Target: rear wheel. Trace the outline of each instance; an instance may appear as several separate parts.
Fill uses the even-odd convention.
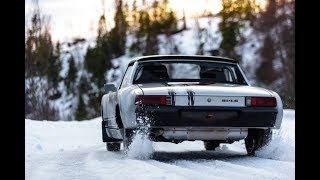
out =
[[[265,129],[249,129],[248,134],[248,135],[245,139],[245,145],[248,155],[254,155],[256,151],[260,149],[269,143],[272,137],[272,133],[271,129],[263,130]]]
[[[108,143],[110,142],[106,143],[107,150],[110,151],[119,151],[120,149],[120,143]]]
[[[204,141],[204,146],[206,150],[210,150],[214,151],[215,149],[215,148],[219,147],[220,143],[213,141]]]

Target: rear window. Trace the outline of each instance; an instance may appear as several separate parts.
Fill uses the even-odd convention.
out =
[[[137,70],[134,77],[134,84],[148,83],[161,82],[168,82],[166,83],[175,82],[196,82],[219,83],[244,84],[247,84],[238,67],[236,64],[225,63],[221,62],[195,61],[155,61],[151,62],[143,62],[139,63]]]

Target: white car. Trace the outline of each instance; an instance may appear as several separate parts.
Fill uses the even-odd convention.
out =
[[[246,148],[249,155],[253,155],[255,151],[264,146],[271,138],[273,128],[280,129],[283,113],[283,105],[280,97],[276,92],[262,88],[251,86],[237,62],[228,58],[209,56],[201,56],[159,55],[157,56],[146,56],[133,59],[129,64],[118,89],[112,84],[105,84],[106,94],[102,97],[101,106],[103,142],[106,142],[108,151],[119,151],[121,142],[127,150],[137,129],[147,129],[149,139],[156,142],[168,142],[179,143],[185,141],[203,140],[206,150],[214,150],[221,143],[231,143],[244,139]]]

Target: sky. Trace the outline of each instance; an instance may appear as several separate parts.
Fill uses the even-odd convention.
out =
[[[39,0],[39,5],[42,11],[42,13],[50,16],[50,21],[52,36],[53,41],[63,41],[68,39],[71,37],[83,37],[88,38],[96,35],[96,27],[99,17],[103,11],[102,4],[102,0]],[[169,6],[173,8],[176,12],[179,18],[183,15],[183,10],[185,10],[187,16],[193,16],[199,13],[203,12],[203,10],[207,9],[213,13],[219,12],[221,8],[221,0],[171,0]],[[107,24],[110,28],[113,26],[114,0],[104,0],[105,11],[107,20]],[[25,0],[25,11],[26,23],[30,18],[32,10],[32,4],[33,0]]]
[[[88,38],[96,36],[96,29],[100,15],[103,13],[102,2],[104,2],[105,11],[107,26],[111,27],[113,26],[114,4],[114,0],[39,0],[39,5],[42,11],[42,13],[50,16],[50,21],[52,37],[53,41],[65,41],[73,37],[81,37]],[[187,17],[194,16],[202,12],[206,9],[214,14],[218,13],[221,9],[221,0],[169,0],[169,6],[173,8],[176,12],[178,17],[182,17],[184,10]],[[32,10],[32,2],[35,0],[25,0],[25,18],[26,24],[30,18]],[[128,0],[131,5],[132,0]],[[151,2],[153,0],[146,0]]]

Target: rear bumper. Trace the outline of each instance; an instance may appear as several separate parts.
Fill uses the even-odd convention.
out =
[[[183,140],[222,140],[237,141],[246,138],[248,134],[248,129],[244,128],[197,128],[193,127],[188,128],[174,127],[167,127],[163,128],[151,128],[149,132],[150,138],[151,139],[155,141],[162,141]]]
[[[160,127],[230,127],[253,128],[271,128],[275,126],[278,110],[275,108],[247,107],[182,107],[174,106],[176,107],[168,106],[138,106],[136,110],[137,118],[143,119],[147,119],[150,126],[155,128]]]

